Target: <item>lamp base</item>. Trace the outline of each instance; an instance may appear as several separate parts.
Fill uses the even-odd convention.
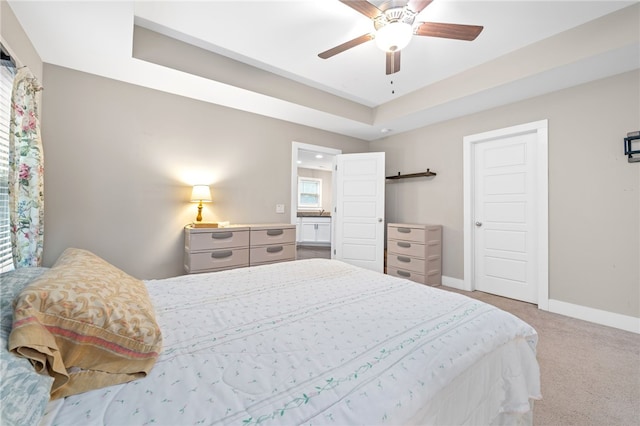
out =
[[[204,222],[195,222],[190,225],[194,228],[218,228],[218,223]]]

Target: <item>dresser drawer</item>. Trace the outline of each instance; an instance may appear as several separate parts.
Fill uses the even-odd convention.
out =
[[[387,270],[387,274],[390,275],[408,279],[419,283],[424,284],[431,286],[437,286],[441,285],[441,274],[438,272],[430,272],[426,275],[412,271],[390,267]]]
[[[258,247],[251,247],[250,252],[250,265],[256,265],[277,262],[292,260],[295,260],[296,253],[295,244],[275,244],[271,245]]]
[[[296,231],[295,226],[290,228],[251,229],[250,233],[251,247],[255,246],[270,245],[274,244],[278,245],[287,244],[294,244],[296,237]]]
[[[186,249],[192,252],[206,250],[211,250],[238,247],[247,247],[249,244],[249,230],[239,230],[225,229],[209,232],[193,232],[189,234],[186,243]]]
[[[185,253],[185,269],[190,273],[196,272],[213,271],[236,268],[239,267],[245,267],[249,265],[249,248],[238,248],[236,249],[223,249],[199,253]]]
[[[401,278],[405,278],[422,284],[426,284],[425,274],[421,274],[414,271],[409,271],[392,267],[388,267],[387,272],[388,275],[396,276]]]
[[[425,245],[413,242],[405,241],[392,240],[388,240],[387,245],[387,249],[389,253],[415,257],[425,257]]]
[[[424,273],[425,269],[425,259],[416,258],[402,255],[388,254],[387,264],[389,267],[393,267],[397,269],[401,269],[415,272]]]
[[[387,230],[388,234],[387,237],[388,239],[408,241],[412,242],[423,243],[426,241],[426,230],[423,228],[416,228],[405,226],[397,225],[399,226],[389,226]]]

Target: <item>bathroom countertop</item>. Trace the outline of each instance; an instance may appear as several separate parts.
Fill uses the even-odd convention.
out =
[[[322,212],[324,213],[316,212],[297,212],[297,217],[329,217],[330,219],[331,215],[330,212]]]

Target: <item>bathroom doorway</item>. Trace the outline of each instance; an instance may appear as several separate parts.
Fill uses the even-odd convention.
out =
[[[333,178],[333,165],[335,156],[342,153],[342,150],[296,142],[292,142],[291,204],[291,223],[296,225],[297,259],[316,258],[331,258],[334,231],[332,221],[333,199],[332,195],[334,183]],[[302,201],[298,190],[300,182],[308,188],[302,195]]]

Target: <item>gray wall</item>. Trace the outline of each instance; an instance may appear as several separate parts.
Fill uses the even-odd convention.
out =
[[[346,153],[367,151],[368,144],[360,140],[140,87],[51,65],[45,64],[42,131],[45,154],[45,265],[51,265],[66,247],[73,246],[89,249],[131,274],[141,278],[158,278],[182,273],[183,226],[195,219],[197,205],[189,203],[191,184],[211,183],[213,203],[203,205],[204,221],[228,221],[236,223],[290,222],[291,146],[294,141],[337,148]],[[286,204],[286,214],[275,214],[276,204]]]
[[[387,185],[387,222],[439,223],[444,225],[443,260],[443,275],[463,280],[463,173],[462,142],[464,136],[544,119],[549,119],[549,274],[550,298],[570,303],[640,318],[640,163],[628,163],[623,153],[623,139],[629,131],[640,130],[640,73],[635,71],[449,121],[371,143],[370,151],[386,151],[386,174],[421,172],[429,168],[438,175],[429,179],[401,180]]]

